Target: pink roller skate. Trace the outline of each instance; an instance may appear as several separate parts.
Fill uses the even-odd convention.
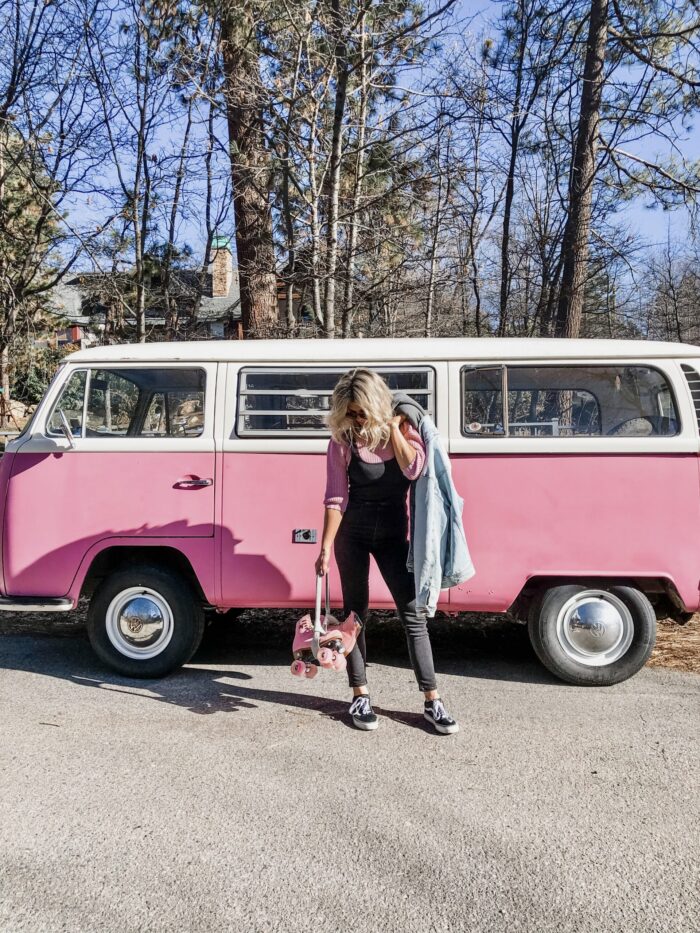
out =
[[[326,590],[325,613],[321,616],[321,577],[317,577],[315,619],[308,613],[297,622],[292,648],[294,660],[291,666],[291,673],[298,676],[314,677],[318,671],[319,666],[330,670],[339,671],[345,670],[347,664],[346,657],[353,649],[362,625],[358,616],[353,611],[342,623],[330,614],[329,604],[330,600],[328,575],[326,575]]]

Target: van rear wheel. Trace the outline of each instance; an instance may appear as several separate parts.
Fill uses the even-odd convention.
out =
[[[132,677],[154,678],[164,676],[186,663],[196,651],[201,641],[205,623],[202,607],[187,582],[167,568],[141,564],[118,571],[106,579],[94,593],[88,611],[87,628],[92,647],[103,662],[121,674]]]
[[[578,685],[610,685],[624,681],[644,666],[655,644],[656,622],[654,610],[646,596],[640,590],[627,586],[599,586],[564,585],[548,588],[531,605],[528,623],[529,636],[534,650],[545,667],[564,681]]]

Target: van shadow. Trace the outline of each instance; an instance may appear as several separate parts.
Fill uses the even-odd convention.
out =
[[[104,668],[94,655],[81,625],[69,633],[35,635],[16,634],[0,636],[0,669],[14,670],[61,679],[79,686],[132,695],[139,698],[178,706],[196,715],[243,712],[268,703],[313,712],[353,728],[347,716],[348,697],[340,701],[320,695],[324,685],[317,680],[310,684],[293,679],[289,669],[293,615],[286,611],[289,621],[286,626],[230,623],[213,626],[190,664],[165,678],[150,680],[123,677]],[[465,678],[467,690],[469,678],[520,683],[563,686],[534,659],[530,648],[517,639],[504,654],[503,632],[476,635],[473,630],[466,639],[457,629],[448,644],[440,632],[432,634],[437,674]],[[403,632],[399,624],[371,625],[368,631],[370,679],[374,663],[396,668],[412,679]],[[296,682],[300,690],[256,687],[254,667],[278,667],[280,684]],[[405,725],[432,731],[419,713],[375,707],[379,714]]]
[[[253,674],[236,669],[234,664],[230,669],[200,667],[197,656],[190,664],[162,679],[128,678],[104,669],[93,653],[85,634],[56,637],[44,635],[9,635],[0,637],[1,654],[0,669],[19,671],[55,678],[83,687],[126,694],[141,700],[158,702],[177,706],[197,715],[209,715],[214,713],[235,713],[257,708],[260,704],[272,703],[294,708],[313,711],[333,719],[341,719],[347,708],[347,703],[304,692],[263,689],[249,684],[255,679]],[[270,665],[280,660],[280,680],[288,675],[292,679],[286,664],[282,667],[281,659],[272,659],[259,651],[244,660],[246,664]]]
[[[46,538],[31,545],[40,556],[22,567],[13,567],[6,554],[5,569],[10,581],[5,592],[10,596],[20,597],[37,595],[59,597],[77,594],[77,580],[82,581],[93,561],[117,553],[116,549],[141,548],[141,562],[148,562],[148,548],[166,549],[189,563],[207,598],[215,599],[216,589],[214,570],[216,553],[220,553],[226,561],[227,573],[231,580],[245,584],[253,580],[256,590],[266,593],[266,598],[282,606],[289,601],[292,587],[285,573],[265,555],[260,553],[247,553],[238,547],[245,543],[226,527],[218,527],[216,536],[213,524],[194,524],[184,519],[161,525],[144,523],[138,526],[111,527],[108,531],[97,523],[94,534],[71,538],[69,531],[63,532],[61,546],[47,550]],[[154,549],[153,559],[156,563],[163,558]]]
[[[525,626],[506,621],[503,617],[483,614],[461,614],[455,618],[440,613],[428,623],[437,674],[545,685],[563,685],[538,660],[531,646]],[[295,613],[287,609],[246,612],[234,622],[223,620],[210,627],[193,663],[210,664],[235,663],[243,649],[252,663],[272,663],[253,660],[263,646],[282,654],[280,663],[289,663]],[[404,669],[412,675],[403,626],[390,610],[370,612],[367,625],[368,669],[374,663]]]

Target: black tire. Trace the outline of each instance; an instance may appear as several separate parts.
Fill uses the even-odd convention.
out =
[[[93,648],[102,661],[120,674],[131,677],[156,678],[163,677],[187,662],[199,647],[205,626],[203,609],[191,587],[182,576],[166,568],[152,565],[138,565],[117,571],[103,581],[92,597],[88,611],[87,624],[88,635]],[[157,643],[144,649],[137,645],[133,649],[121,634],[114,620],[119,617],[110,607],[119,596],[127,600],[126,590],[144,587],[144,596],[159,602],[168,618],[166,627],[169,639],[160,647]],[[126,651],[132,651],[137,657],[129,657]],[[145,652],[148,656],[138,657],[140,651]],[[122,650],[115,645],[115,641],[122,645]],[[132,599],[139,594],[132,594]]]
[[[593,586],[571,585],[555,586],[545,590],[531,604],[528,622],[530,641],[539,659],[547,669],[564,681],[581,686],[606,686],[622,682],[636,673],[644,666],[655,644],[656,632],[656,619],[653,607],[642,592],[630,586],[611,586],[601,583]],[[568,602],[583,593],[598,594],[605,601],[605,593],[628,609],[622,627],[632,625],[631,638],[623,653],[609,663],[583,663],[575,658],[576,647],[566,646],[566,634],[559,634],[557,621]],[[591,656],[604,662],[604,654]],[[623,639],[618,650],[622,650],[625,643]]]

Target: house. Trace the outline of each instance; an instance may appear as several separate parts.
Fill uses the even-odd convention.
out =
[[[177,316],[178,339],[219,339],[241,337],[240,288],[238,270],[234,267],[229,238],[220,237],[213,240],[211,261],[204,272],[176,268],[172,271],[169,286],[171,313]],[[86,272],[77,274],[54,288],[51,295],[52,310],[65,326],[58,328],[52,341],[58,345],[73,344],[82,347],[110,341],[110,330],[122,339],[135,333],[136,321],[129,309],[133,306],[133,280],[130,272]],[[147,279],[146,329],[149,341],[167,340],[169,332],[161,270],[155,264]],[[278,276],[278,306],[281,319],[286,316],[286,298],[284,281]],[[302,314],[300,297],[295,291],[295,313]]]

